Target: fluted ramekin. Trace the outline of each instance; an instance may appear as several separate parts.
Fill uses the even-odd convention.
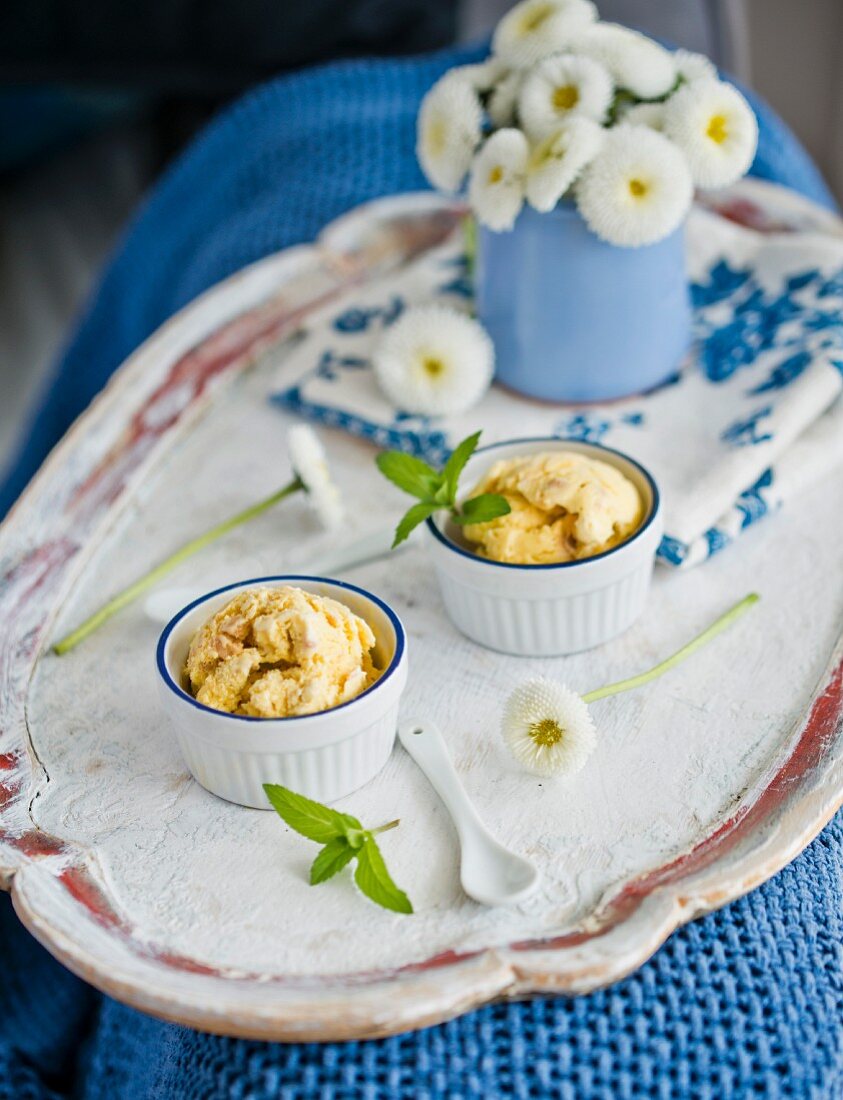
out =
[[[317,577],[293,575],[259,578],[223,587],[194,601],[177,614],[162,631],[157,649],[158,684],[162,707],[172,721],[180,748],[191,774],[207,790],[234,803],[261,809],[270,809],[262,784],[275,782],[321,802],[332,802],[356,790],[375,776],[386,763],[395,741],[399,701],[407,679],[407,646],[404,628],[395,612],[377,596],[349,583]],[[376,636],[376,653],[384,670],[378,680],[358,697],[329,710],[309,715],[275,719],[235,715],[217,711],[198,702],[184,687],[184,670],[190,641],[198,628],[241,590],[259,586],[278,587],[290,585],[340,601],[368,622]]]
[[[583,453],[613,465],[634,483],[644,503],[644,518],[635,533],[619,546],[587,559],[550,565],[520,565],[496,562],[477,555],[467,546],[458,526],[443,512],[427,520],[427,540],[447,613],[456,627],[466,636],[485,647],[513,655],[537,657],[567,655],[597,646],[624,632],[638,617],[645,605],[662,530],[662,517],[658,488],[650,472],[626,454],[595,444],[549,437],[512,440],[478,449],[460,478],[467,490],[475,485],[494,462],[527,454],[559,450]]]

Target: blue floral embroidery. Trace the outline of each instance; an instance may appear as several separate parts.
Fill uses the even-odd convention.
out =
[[[801,351],[781,362],[772,369],[766,381],[748,391],[750,395],[757,395],[767,392],[784,388],[803,373],[812,361],[812,356],[806,351]]]
[[[756,445],[773,439],[773,434],[769,432],[759,432],[759,423],[773,412],[772,406],[766,406],[745,419],[737,421],[727,428],[722,434],[721,439],[725,442],[738,446]]]
[[[322,354],[313,372],[314,376],[330,381],[336,381],[339,377],[342,370],[347,369],[359,370],[369,367],[369,359],[355,356],[341,356],[331,349],[326,349]]]
[[[671,565],[679,567],[683,562],[688,552],[688,546],[676,538],[666,535],[662,537],[657,553],[657,557]]]
[[[303,396],[300,385],[273,396],[270,400],[328,427],[337,427],[371,441],[381,447],[400,450],[419,456],[432,463],[439,464],[446,460],[450,452],[445,435],[440,431],[409,431],[404,427],[397,429],[376,425],[360,417],[332,407],[309,401]]]
[[[725,547],[730,541],[728,534],[718,528],[712,528],[705,532],[705,536],[709,552],[709,557],[713,556]]]
[[[826,279],[818,290],[817,295],[820,299],[831,296],[843,298],[843,268]]]
[[[773,470],[769,467],[751,487],[741,494],[736,502],[736,510],[742,515],[741,529],[751,525],[768,513],[770,505],[763,495],[763,490],[770,488],[774,480]]]
[[[754,363],[760,354],[778,348],[794,348],[803,343],[805,332],[828,334],[829,346],[836,346],[843,326],[843,308],[821,309],[819,299],[843,295],[843,270],[827,277],[815,268],[789,276],[778,293],[767,291],[749,271],[735,269],[722,260],[710,270],[706,282],[691,286],[692,299],[697,311],[696,330],[700,343],[699,363],[707,378],[718,383],[728,380],[737,371]],[[763,392],[784,387],[801,373],[809,362],[790,354],[772,369],[768,382],[752,392]],[[731,308],[724,320],[722,306],[727,303]]]
[[[553,429],[553,434],[558,437],[583,442],[599,443],[612,426],[612,422],[593,413],[573,414],[559,422]]]
[[[644,425],[645,421],[645,417],[643,413],[639,411],[625,414],[620,418],[621,422],[630,426],[639,427]]]
[[[453,275],[449,280],[438,287],[439,293],[453,294],[470,300],[474,294],[474,288],[469,257],[464,254],[443,262],[443,267],[451,267],[456,269]]]
[[[731,297],[744,286],[751,276],[751,272],[747,270],[732,269],[726,261],[720,261],[710,269],[707,284],[692,284],[690,288],[692,303],[695,309],[700,309],[717,303]]]
[[[354,307],[347,309],[336,317],[333,322],[333,327],[336,331],[347,334],[359,333],[366,330],[373,321],[380,319],[384,326],[391,324],[404,312],[405,302],[398,296],[394,296],[385,306],[368,308]]]

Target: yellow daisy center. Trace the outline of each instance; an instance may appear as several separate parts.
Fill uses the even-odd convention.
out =
[[[566,154],[566,146],[561,134],[554,133],[541,141],[533,150],[530,157],[530,167],[534,170],[541,168],[554,160],[561,159]]]
[[[721,114],[712,116],[709,122],[706,132],[707,136],[713,141],[718,144],[724,143],[727,139],[729,135],[726,117]]]
[[[521,26],[522,30],[525,34],[534,32],[539,29],[554,11],[554,4],[538,4],[526,12],[522,20]]]
[[[628,183],[629,191],[633,198],[639,199],[645,197],[649,189],[648,184],[637,178],[631,178]]]
[[[427,144],[430,151],[435,155],[441,154],[446,146],[447,126],[442,118],[437,117],[431,120],[427,127]]]
[[[528,734],[536,745],[542,747],[551,747],[559,743],[563,737],[564,730],[555,719],[545,718],[529,724]]]
[[[490,171],[488,177],[488,184],[493,185],[499,183],[503,178],[504,173],[502,167],[499,165],[495,165]]]
[[[574,84],[569,84],[558,86],[553,90],[552,99],[552,106],[558,111],[565,111],[573,109],[579,101],[580,95],[578,87]]]
[[[437,378],[445,371],[446,367],[444,362],[439,358],[434,355],[426,355],[422,361],[422,370],[431,378]]]

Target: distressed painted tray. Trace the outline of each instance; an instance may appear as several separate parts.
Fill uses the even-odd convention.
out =
[[[843,585],[840,573],[841,478],[831,478],[744,537],[741,546],[689,575],[659,570],[647,616],[627,635],[595,653],[548,662],[514,661],[469,645],[448,626],[425,554],[418,550],[355,570],[353,579],[380,592],[402,614],[411,636],[411,677],[404,712],[429,713],[446,731],[458,767],[483,816],[504,841],[541,862],[543,890],[515,911],[490,911],[460,894],[454,838],[440,803],[399,747],[380,776],[344,803],[366,822],[403,820],[383,841],[388,862],[416,905],[416,916],[401,917],[369,906],[345,876],[314,890],[305,881],[314,846],[286,830],[275,815],[231,806],[204,792],[188,775],[155,701],[153,659],[156,629],[135,606],[64,659],[46,653],[49,640],[185,537],[276,487],[286,476],[283,435],[289,420],[264,400],[284,371],[284,356],[303,318],[453,233],[459,210],[436,199],[382,201],[330,226],[318,244],[270,257],[204,295],[142,346],[53,454],[0,531],[0,872],[23,922],[58,959],[97,987],[146,1011],[214,1032],[281,1040],[375,1037],[437,1022],[491,1000],[544,992],[581,993],[617,980],[644,962],[677,926],[744,893],[776,872],[816,835],[843,800]],[[764,596],[751,618],[649,690],[596,704],[600,747],[577,780],[544,783],[516,772],[497,740],[499,706],[514,682],[539,670],[585,690],[652,663],[751,588]],[[173,577],[175,585],[305,567],[327,542],[297,498],[212,548]],[[355,513],[348,537],[390,520],[366,444],[333,434],[327,444]],[[731,217],[776,231],[812,223],[814,209],[760,184],[745,184],[721,201]]]

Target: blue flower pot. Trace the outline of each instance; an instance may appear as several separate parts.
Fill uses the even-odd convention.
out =
[[[497,380],[519,393],[547,401],[582,402],[605,400],[646,391],[666,381],[677,369],[690,344],[691,314],[686,275],[683,227],[656,244],[637,248],[620,248],[601,241],[587,226],[572,203],[566,203],[543,215],[525,205],[512,231],[497,233],[478,225],[476,285],[478,316],[495,342]]]

